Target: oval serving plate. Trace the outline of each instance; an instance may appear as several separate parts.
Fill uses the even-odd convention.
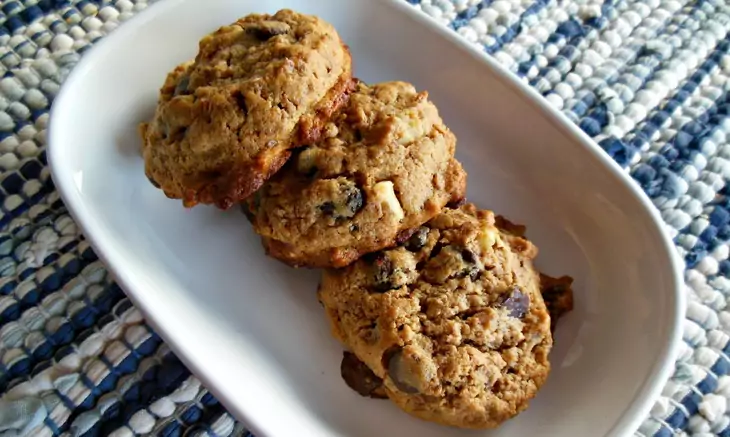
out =
[[[656,211],[634,183],[592,141],[527,87],[474,47],[399,0],[167,0],[154,5],[95,46],[72,72],[52,108],[49,156],[54,180],[73,216],[129,296],[178,355],[234,414],[261,436],[362,436],[553,435],[562,437],[624,435],[637,428],[672,369],[684,311],[680,265]],[[542,250],[537,265],[548,273],[574,276],[576,308],[559,326],[551,358],[554,368],[545,386],[526,412],[494,431],[468,432],[426,423],[406,415],[387,402],[362,398],[344,385],[339,374],[341,347],[332,339],[316,297],[317,271],[293,270],[267,258],[243,216],[238,211],[220,212],[206,206],[185,211],[179,202],[166,199],[145,180],[136,125],[151,116],[166,71],[195,54],[199,37],[250,12],[273,12],[281,7],[316,14],[333,23],[352,50],[356,74],[365,81],[406,80],[428,91],[458,138],[457,155],[469,173],[469,200],[528,226],[528,235]]]

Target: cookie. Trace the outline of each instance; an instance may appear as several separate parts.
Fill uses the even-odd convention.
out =
[[[196,58],[179,66],[170,73],[161,89],[154,119],[140,126],[146,176],[170,198],[182,199],[185,205],[214,204],[224,209],[252,194],[286,162],[293,148],[318,139],[324,124],[336,109],[343,104],[352,86],[350,53],[333,27],[319,18],[283,9],[274,15],[262,14],[249,15],[202,38]]]
[[[298,152],[282,170],[246,202],[249,217],[268,254],[293,266],[322,267],[339,267],[347,265],[364,254],[392,246],[408,237],[413,230],[439,213],[446,204],[462,200],[466,187],[466,175],[461,166],[453,157],[456,139],[453,133],[446,127],[426,92],[418,92],[410,83],[392,82],[369,85],[359,82],[347,102],[325,127],[322,140],[312,143]]]
[[[550,367],[548,356],[552,346],[550,315],[541,295],[540,276],[531,263],[538,250],[529,240],[497,226],[494,214],[469,204],[456,209],[447,209],[415,232],[401,246],[367,255],[344,269],[327,269],[323,274],[318,293],[336,337],[382,381],[387,397],[405,411],[421,419],[458,427],[479,429],[495,427],[524,410],[546,380]]]

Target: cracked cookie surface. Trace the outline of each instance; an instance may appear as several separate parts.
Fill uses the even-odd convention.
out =
[[[352,87],[350,54],[333,27],[317,17],[282,10],[273,15],[263,14],[249,15],[202,38],[196,58],[179,66],[170,73],[161,89],[155,114],[151,122],[140,125],[146,176],[169,197],[181,199],[186,206],[213,204],[225,209],[253,193],[287,161],[293,148],[318,138],[324,123],[345,100]]]
[[[552,346],[550,315],[541,295],[540,276],[531,263],[538,249],[513,229],[511,224],[468,203],[458,209],[447,209],[413,233],[410,238],[398,247],[367,255],[346,268],[325,270],[318,293],[336,337],[381,379],[387,396],[403,410],[422,419],[465,428],[489,428],[497,426],[526,408],[546,379],[550,368],[548,354]]]
[[[348,101],[324,128],[322,140],[312,143],[297,152],[282,170],[246,202],[247,214],[269,255],[295,266],[320,267],[345,266],[364,254],[392,246],[406,238],[416,228],[440,212],[445,205],[462,200],[466,187],[466,176],[460,164],[453,158],[456,138],[443,123],[434,104],[428,100],[427,93],[418,91],[410,84],[402,82],[387,82],[369,86],[359,82]]]

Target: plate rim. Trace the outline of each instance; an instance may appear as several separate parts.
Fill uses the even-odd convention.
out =
[[[453,45],[455,50],[461,50],[477,60],[502,84],[512,89],[518,97],[525,99],[547,120],[562,133],[573,138],[611,172],[638,202],[659,234],[663,251],[660,255],[666,258],[672,271],[671,279],[672,289],[668,304],[671,322],[665,344],[655,359],[652,370],[607,435],[626,435],[637,430],[648,414],[670,376],[680,349],[687,302],[683,287],[684,266],[668,233],[659,211],[639,185],[584,132],[560,111],[556,110],[535,90],[495,60],[459,35],[404,0],[368,0],[385,4],[407,19],[414,21]],[[249,414],[232,399],[225,395],[207,375],[196,358],[162,326],[156,323],[152,310],[139,298],[142,294],[132,285],[131,274],[123,271],[122,266],[113,262],[101,233],[92,232],[91,215],[83,213],[80,196],[71,195],[73,180],[61,163],[64,159],[60,154],[61,148],[57,147],[55,113],[74,100],[69,90],[76,88],[78,83],[92,68],[96,61],[138,28],[178,5],[192,0],[160,0],[139,13],[96,43],[81,59],[62,84],[49,113],[47,156],[51,177],[60,196],[70,214],[106,268],[114,277],[130,300],[143,314],[146,322],[160,335],[176,355],[220,402],[254,433],[260,437],[266,436],[268,427],[259,419]]]

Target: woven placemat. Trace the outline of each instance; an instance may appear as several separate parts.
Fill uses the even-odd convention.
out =
[[[637,433],[642,436],[730,436],[730,359],[730,313],[725,311],[730,285],[730,198],[726,197],[730,165],[730,80],[730,6],[719,0],[603,0],[407,0],[487,52],[544,95],[552,105],[573,120],[630,174],[658,207],[687,267],[685,275],[688,308],[682,347],[673,376]],[[2,0],[0,8],[0,354],[0,435],[134,436],[138,435],[243,436],[248,434],[167,348],[126,298],[98,260],[56,194],[48,171],[45,150],[49,108],[65,77],[91,45],[148,5],[145,0]]]

